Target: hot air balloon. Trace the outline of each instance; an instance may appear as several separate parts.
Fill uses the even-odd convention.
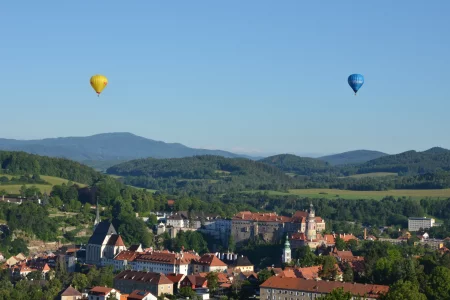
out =
[[[98,95],[99,96],[100,94],[107,85],[108,84],[108,80],[105,76],[97,74],[93,76],[92,76],[90,80],[90,83],[92,87],[96,92]]]
[[[364,83],[364,79],[363,75],[359,74],[353,74],[348,77],[348,83],[355,93],[355,97],[358,91]]]

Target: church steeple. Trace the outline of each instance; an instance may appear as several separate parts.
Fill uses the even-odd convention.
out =
[[[94,230],[101,221],[99,214],[99,209],[98,198],[97,196],[96,211],[96,217],[94,223]]]

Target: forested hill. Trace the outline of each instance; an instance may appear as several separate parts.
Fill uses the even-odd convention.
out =
[[[300,175],[310,175],[320,173],[326,173],[330,172],[330,166],[327,162],[312,158],[304,157],[300,157],[295,155],[289,154],[282,154],[278,155],[272,156],[260,160],[260,162],[271,165],[285,172],[289,172],[294,173]]]
[[[54,157],[63,157],[84,163],[96,167],[109,167],[128,160],[151,157],[156,158],[178,158],[199,155],[218,155],[226,157],[248,157],[220,150],[197,149],[188,147],[179,143],[167,143],[138,136],[130,133],[122,132],[106,133],[83,137],[72,137],[50,138],[39,140],[28,140],[0,139],[0,150],[11,151],[23,151],[29,153]]]
[[[409,151],[398,154],[381,157],[367,162],[358,166],[358,173],[383,172],[393,172],[401,174],[412,174],[434,172],[440,170],[450,171],[450,150],[435,147],[423,152]]]
[[[383,152],[368,150],[356,150],[354,151],[350,151],[337,154],[320,157],[319,156],[318,160],[324,161],[332,165],[338,165],[357,164],[366,162],[381,157],[389,155]]]
[[[0,151],[0,166],[3,172],[13,174],[38,174],[58,177],[85,184],[91,184],[97,181],[102,175],[91,168],[82,164],[67,159],[59,158],[53,158],[20,152]]]
[[[220,193],[250,189],[285,189],[295,186],[295,181],[278,168],[259,162],[243,158],[226,158],[219,156],[204,155],[184,158],[160,159],[151,158],[134,160],[114,166],[108,169],[106,173],[117,175],[124,176],[125,183],[153,189],[163,189],[167,191],[194,190],[201,192],[208,191],[208,193]]]

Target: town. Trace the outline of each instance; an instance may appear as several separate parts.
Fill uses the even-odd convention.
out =
[[[367,233],[367,227],[358,237],[351,233],[326,234],[326,220],[316,215],[313,204],[303,211],[297,211],[290,216],[283,216],[273,212],[259,212],[242,211],[227,219],[214,214],[179,212],[154,213],[158,221],[153,230],[158,236],[167,233],[173,237],[182,232],[197,231],[215,238],[223,243],[227,249],[244,244],[256,239],[279,246],[279,257],[274,260],[278,263],[262,269],[251,262],[252,258],[232,251],[199,254],[194,249],[182,249],[178,252],[150,247],[145,249],[141,244],[127,245],[110,221],[100,219],[100,207],[97,203],[95,207],[95,219],[92,225],[93,232],[86,245],[71,245],[61,247],[55,251],[36,252],[28,256],[21,253],[10,257],[0,256],[4,261],[2,267],[13,281],[31,280],[37,283],[51,279],[62,272],[75,275],[70,285],[58,293],[60,299],[131,299],[182,299],[186,297],[202,299],[226,299],[234,293],[240,298],[276,299],[286,297],[290,299],[313,299],[338,291],[366,299],[379,299],[388,293],[389,285],[358,283],[353,280],[365,272],[365,257],[354,255],[351,249],[357,247],[358,243],[381,241],[395,245],[407,244],[411,237],[409,230],[397,238],[377,238]],[[81,274],[90,274],[92,268],[96,270],[108,269],[112,277],[112,286],[89,286],[85,283],[79,283]],[[432,239],[424,232],[414,244],[444,255],[450,252],[445,246],[450,239]],[[434,219],[420,218],[409,218],[409,229],[412,233],[436,226]],[[167,200],[168,207],[174,207],[175,200]],[[302,257],[293,254],[299,250],[303,251]],[[2,199],[7,202],[13,199]]]

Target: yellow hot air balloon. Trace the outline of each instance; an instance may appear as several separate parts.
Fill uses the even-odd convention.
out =
[[[98,95],[99,96],[100,94],[107,85],[108,84],[108,80],[105,76],[97,74],[97,75],[92,76],[90,80],[90,83],[92,87],[96,92]]]

